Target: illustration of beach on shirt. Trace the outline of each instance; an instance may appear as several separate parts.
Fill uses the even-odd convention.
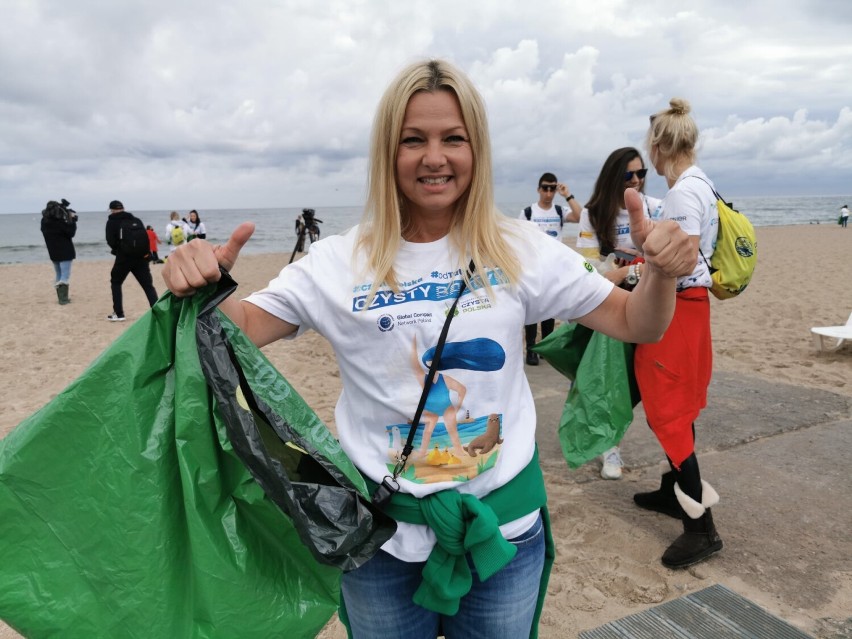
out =
[[[459,342],[446,342],[416,432],[408,465],[401,477],[419,483],[430,483],[446,481],[467,481],[494,466],[498,458],[502,442],[502,415],[495,413],[475,414],[476,398],[468,396],[466,385],[455,376],[455,371],[469,371],[473,374],[500,370],[505,362],[505,350],[495,341],[485,337]],[[387,425],[389,469],[393,467],[409,435],[410,423]],[[413,371],[422,387],[435,353],[433,346],[418,356],[416,337],[412,344],[411,363]],[[447,371],[454,371],[453,377]]]

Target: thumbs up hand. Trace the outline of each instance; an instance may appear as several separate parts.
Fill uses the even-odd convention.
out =
[[[643,251],[647,265],[664,276],[672,278],[691,274],[696,265],[698,256],[698,236],[688,236],[675,221],[667,220],[656,222],[646,217],[641,196],[635,189],[629,188],[624,191],[625,206],[629,212],[631,237],[635,245]]]

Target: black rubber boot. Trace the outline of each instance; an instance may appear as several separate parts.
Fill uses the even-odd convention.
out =
[[[58,299],[59,304],[62,305],[68,304],[70,302],[69,295],[69,285],[64,283],[56,284],[56,288]]]
[[[662,557],[662,563],[668,568],[684,568],[699,562],[707,558],[722,549],[723,543],[715,528],[710,508],[706,508],[703,514],[698,519],[693,519],[684,513],[682,517],[684,532],[667,548]]]
[[[641,508],[665,514],[675,518],[680,518],[683,512],[678,502],[674,492],[675,476],[673,471],[669,471],[661,476],[661,482],[660,487],[657,491],[634,494],[633,498],[635,503]]]

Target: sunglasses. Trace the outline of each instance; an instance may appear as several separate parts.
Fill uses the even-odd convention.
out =
[[[633,180],[634,173],[639,180],[644,179],[648,171],[647,167],[634,171],[626,171],[624,175],[624,181],[627,182]]]
[[[538,187],[542,190],[548,192],[552,191],[556,191],[557,187],[557,185],[549,184],[542,184]]]

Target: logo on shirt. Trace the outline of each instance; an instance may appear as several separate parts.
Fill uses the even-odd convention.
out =
[[[380,331],[384,332],[388,332],[394,328],[394,319],[392,315],[386,314],[382,314],[377,320],[377,325]]]

